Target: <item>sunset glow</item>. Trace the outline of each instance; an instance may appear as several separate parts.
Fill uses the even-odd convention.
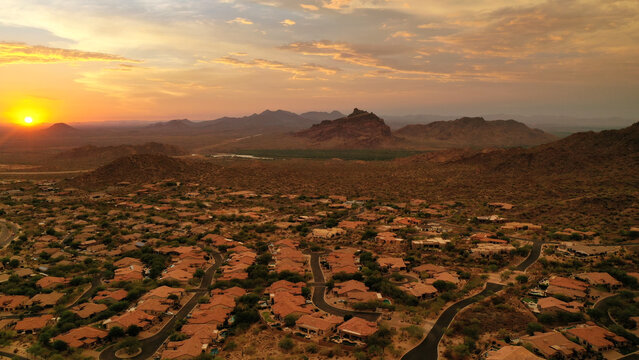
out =
[[[45,101],[55,107],[56,121],[147,120],[182,118],[201,120],[227,115],[244,115],[274,107],[295,111],[347,109],[358,106],[387,114],[550,114],[582,116],[639,116],[639,62],[639,1],[572,0],[564,2],[538,0],[426,2],[421,0],[310,0],[302,3],[291,0],[265,1],[240,0],[200,1],[158,0],[149,7],[146,1],[121,1],[122,6],[107,7],[95,3],[77,0],[52,3],[40,0],[9,0],[0,2],[0,110],[15,107],[11,100],[27,97]],[[34,123],[45,121],[34,116]]]

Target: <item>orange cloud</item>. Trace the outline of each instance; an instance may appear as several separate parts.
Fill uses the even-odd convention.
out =
[[[306,80],[311,78],[310,73],[317,72],[327,75],[335,75],[340,69],[326,67],[315,64],[291,65],[276,61],[261,59],[256,59],[245,61],[229,56],[225,56],[215,60],[216,63],[234,66],[237,67],[266,69],[271,70],[281,71],[293,74],[293,79],[302,79]]]
[[[0,65],[5,64],[30,63],[46,63],[69,62],[104,61],[137,62],[141,61],[128,59],[121,56],[103,53],[79,51],[81,50],[56,48],[41,46],[36,46],[20,43],[0,42]]]

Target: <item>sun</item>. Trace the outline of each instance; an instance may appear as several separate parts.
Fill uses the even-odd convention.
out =
[[[33,118],[30,116],[26,116],[28,117],[25,117],[23,121],[24,121],[24,123],[28,124],[32,124],[33,122]]]

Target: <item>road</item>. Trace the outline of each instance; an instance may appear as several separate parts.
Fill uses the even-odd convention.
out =
[[[5,352],[0,352],[0,357],[5,358],[7,358],[17,360],[30,360],[26,358],[18,355]]]
[[[438,345],[445,332],[459,311],[465,307],[477,301],[490,294],[498,291],[502,289],[504,285],[493,283],[487,283],[486,288],[478,294],[460,301],[447,308],[440,316],[424,340],[418,345],[403,356],[401,360],[438,360]]]
[[[541,241],[533,241],[533,246],[527,258],[521,263],[514,268],[514,270],[519,271],[525,271],[533,264],[537,261],[541,254],[541,250],[544,243]]]
[[[18,228],[15,224],[3,221],[0,221],[0,248],[6,247],[10,242],[14,240],[18,232]]]
[[[208,288],[212,282],[215,271],[222,265],[223,257],[218,253],[214,253],[215,264],[206,271],[199,287],[189,302],[183,306],[177,314],[171,318],[167,324],[156,334],[150,337],[140,340],[142,351],[140,354],[130,359],[136,360],[147,359],[153,356],[169,336],[173,333],[175,324],[186,317],[193,309],[197,304],[201,297],[208,293]],[[104,349],[99,356],[99,360],[115,360],[120,358],[115,356],[117,343]]]
[[[92,169],[87,169],[85,170],[77,170],[55,171],[38,171],[30,172],[26,171],[14,172],[0,172],[0,177],[3,175],[56,175],[75,174],[84,173],[92,171]]]
[[[311,253],[311,268],[314,279],[312,301],[316,307],[330,314],[343,317],[349,315],[359,317],[369,321],[376,321],[382,314],[374,312],[356,311],[341,309],[328,304],[325,300],[325,294],[326,290],[325,279],[321,267],[319,259],[321,254],[316,252]]]

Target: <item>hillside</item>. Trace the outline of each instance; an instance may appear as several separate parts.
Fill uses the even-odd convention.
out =
[[[152,154],[139,154],[122,157],[89,173],[79,176],[71,180],[72,185],[83,187],[94,187],[114,185],[120,182],[143,183],[149,181],[155,181],[168,178],[176,178],[180,179],[191,178],[197,173],[197,167],[193,165],[193,162],[164,155]]]
[[[513,120],[501,120],[487,121],[480,117],[466,117],[450,121],[437,121],[427,124],[408,125],[395,131],[394,135],[407,139],[410,143],[421,144],[430,144],[434,146],[449,147],[499,147],[532,146],[554,141],[556,137],[541,130],[530,128],[524,124]]]
[[[296,136],[308,139],[319,144],[329,144],[340,147],[351,148],[355,148],[362,147],[367,148],[380,146],[393,140],[390,128],[384,122],[384,120],[372,113],[360,110],[356,108],[350,115],[334,120],[325,120],[318,124],[316,124],[305,130],[297,132]]]

